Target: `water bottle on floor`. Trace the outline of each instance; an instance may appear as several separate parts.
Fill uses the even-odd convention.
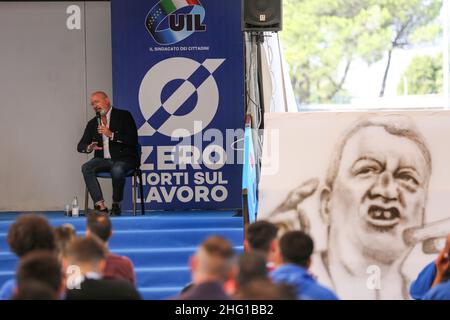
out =
[[[72,217],[78,217],[79,215],[79,209],[77,197],[75,195],[75,197],[72,203]]]

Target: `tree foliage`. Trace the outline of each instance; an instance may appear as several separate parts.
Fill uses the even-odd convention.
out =
[[[440,29],[432,27],[441,7],[441,0],[284,0],[284,30],[281,34],[287,59],[291,68],[291,74],[294,90],[301,103],[325,103],[342,101],[346,99],[345,83],[349,70],[355,60],[359,59],[369,64],[379,61],[384,57],[388,56],[385,73],[380,79],[380,95],[384,90],[384,86],[391,62],[389,57],[392,50],[435,39]]]
[[[418,56],[414,57],[408,67],[403,74],[397,90],[399,95],[404,95],[406,87],[404,84],[404,80],[406,80],[408,93],[413,95],[430,94],[435,94],[442,93],[443,79],[442,58],[442,54],[435,56]]]

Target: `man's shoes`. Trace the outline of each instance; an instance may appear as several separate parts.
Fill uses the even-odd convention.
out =
[[[104,207],[103,209],[100,209],[100,206],[96,205],[94,205],[94,210],[95,210],[101,213],[106,213],[107,215],[108,211],[109,213],[108,208]]]
[[[113,202],[112,207],[110,214],[112,216],[120,216],[121,214],[121,208],[119,204],[118,203],[114,203]]]

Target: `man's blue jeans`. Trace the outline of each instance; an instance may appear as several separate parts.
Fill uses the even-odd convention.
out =
[[[97,172],[110,172],[112,178],[113,198],[113,202],[121,202],[123,199],[123,193],[125,182],[127,172],[134,168],[133,164],[123,161],[114,161],[110,159],[98,158],[93,158],[82,165],[82,171],[87,188],[95,204],[97,204],[101,201],[104,201],[103,195],[98,181],[96,175]]]

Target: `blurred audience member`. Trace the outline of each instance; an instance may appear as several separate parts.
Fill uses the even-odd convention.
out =
[[[246,234],[246,238],[244,242],[245,250],[246,252],[253,251],[259,251],[264,255],[269,271],[274,270],[275,266],[276,258],[278,254],[278,241],[277,237],[278,231],[278,227],[270,222],[264,220],[260,220],[250,224],[247,228]]]
[[[293,286],[283,283],[274,283],[268,279],[254,279],[242,286],[239,291],[235,296],[235,299],[242,300],[296,300],[296,294],[295,289]]]
[[[67,247],[67,258],[69,265],[68,271],[66,299],[69,300],[137,300],[141,299],[140,295],[134,286],[127,281],[121,280],[113,280],[103,279],[103,273],[106,263],[106,249],[103,242],[94,235],[92,233],[89,237],[76,239]]]
[[[126,280],[135,285],[135,275],[133,263],[128,257],[114,254],[108,251],[106,255],[106,266],[102,276],[106,279]],[[98,214],[91,214],[87,216],[86,236],[88,237],[92,234],[96,235],[101,240],[105,243],[106,249],[108,249],[108,242],[112,234],[112,224],[109,216]]]
[[[445,265],[446,261],[444,260],[446,259],[445,254],[449,252],[450,248],[450,233],[446,240],[445,246],[440,252],[436,260],[428,264],[419,274],[416,280],[413,281],[410,286],[409,292],[412,298],[419,300],[424,298],[425,294],[434,286],[440,283],[442,275],[438,275],[437,271],[439,266]]]
[[[246,283],[251,281],[255,279],[268,279],[268,273],[266,265],[266,261],[262,253],[257,251],[251,251],[253,252],[244,253],[239,256],[238,259],[237,267],[227,282],[225,283],[224,288],[227,294],[231,296],[236,296],[241,288]]]
[[[238,266],[237,285],[239,289],[248,283],[254,280],[270,280],[268,275],[268,271],[266,265],[266,261],[263,255],[259,252],[254,251],[242,254],[238,257]]]
[[[17,300],[26,299],[36,299],[40,300],[47,299],[52,300],[57,299],[63,295],[65,291],[65,284],[61,264],[56,254],[52,251],[36,250],[22,257],[16,272],[17,286],[16,293],[13,298]],[[51,294],[49,297],[49,290],[50,289]]]
[[[266,266],[266,261],[264,255],[258,251],[251,251],[247,253],[241,254],[238,259],[238,274],[236,278],[236,291],[234,295],[234,298],[242,300],[267,300],[290,299],[296,299],[294,288],[284,284],[274,284],[268,276],[268,270]]]
[[[435,276],[432,284],[432,288],[423,296],[423,300],[450,300],[450,238],[450,234],[447,238],[446,244],[439,254],[435,262]]]
[[[15,222],[11,225],[8,232],[7,241],[11,251],[17,255],[20,258],[28,253],[38,249],[55,251],[55,240],[53,230],[44,216],[33,214],[23,214],[17,218]],[[0,300],[7,300],[12,298],[16,285],[16,281],[13,279],[6,281],[0,290]]]
[[[202,243],[193,257],[191,257],[190,263],[193,286],[174,299],[183,300],[226,300],[230,299],[224,288],[225,282],[232,278],[235,266],[234,251],[229,241],[222,237],[218,236],[211,236]]]
[[[312,276],[308,270],[311,264],[311,257],[314,248],[313,241],[309,235],[301,231],[289,231],[282,236],[279,242],[280,250],[280,266],[271,273],[272,280],[278,283],[287,283],[295,286],[298,299],[313,300],[337,300],[336,295],[330,290],[320,285]]]
[[[64,260],[66,256],[67,247],[75,238],[76,240],[76,231],[73,225],[69,224],[64,224],[62,225],[54,228],[55,241],[57,254],[61,262],[64,262]]]
[[[20,287],[20,290],[13,296],[13,300],[57,300],[58,297],[52,289],[46,284],[42,282],[36,281],[28,281]]]

